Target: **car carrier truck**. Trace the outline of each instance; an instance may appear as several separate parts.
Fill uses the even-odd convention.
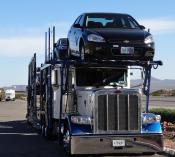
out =
[[[29,64],[28,89],[27,120],[41,130],[42,135],[48,138],[54,137],[58,137],[59,142],[65,149],[69,155],[91,154],[89,155],[126,154],[154,154],[163,150],[163,146],[162,131],[160,121],[160,116],[149,112],[149,99],[151,75],[151,70],[156,68],[160,65],[163,65],[161,61],[120,60],[87,60],[89,61],[66,58],[61,60],[55,60],[50,51],[50,30],[49,28],[48,37],[46,32],[46,43],[45,62],[40,67],[36,67],[36,53]],[[138,89],[130,87],[130,69],[141,69],[143,76],[143,85]],[[145,108],[141,100],[143,95],[146,95],[146,101]],[[54,38],[55,28],[53,31],[53,40]],[[53,48],[54,46],[54,39],[53,41]]]

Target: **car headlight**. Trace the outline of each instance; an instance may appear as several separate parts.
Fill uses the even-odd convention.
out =
[[[156,115],[152,113],[143,113],[142,116],[142,123],[145,124],[149,124],[157,122],[160,122],[161,118],[161,116],[160,115]]]
[[[105,40],[102,36],[94,34],[89,34],[91,35],[88,35],[87,39],[89,40],[87,41],[98,42],[105,42]]]
[[[153,36],[151,35],[150,35],[146,37],[144,41],[145,44],[149,44],[154,42]]]
[[[90,125],[92,124],[92,120],[90,116],[71,116],[71,122],[77,124]]]

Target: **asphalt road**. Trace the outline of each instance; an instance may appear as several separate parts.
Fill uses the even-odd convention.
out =
[[[171,108],[171,109],[175,108],[175,97],[167,97],[157,96],[155,97],[151,96],[150,99],[150,107],[155,108],[160,108],[158,107],[165,108]],[[143,99],[142,99],[145,105],[145,100],[146,100],[144,96]]]
[[[64,154],[63,148],[58,145],[57,141],[49,141],[40,136],[37,132],[37,131],[27,124],[25,119],[26,109],[26,101],[17,100],[16,101],[2,102],[0,102],[0,157],[66,157],[65,152]],[[166,157],[162,155],[155,155],[153,156],[142,156],[145,157]]]

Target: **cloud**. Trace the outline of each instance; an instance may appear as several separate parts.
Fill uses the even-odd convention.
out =
[[[27,27],[10,27],[12,26],[4,27],[0,27],[0,38],[11,37],[17,36],[20,37],[25,37],[23,36],[31,37],[40,36],[44,36],[44,33],[48,31],[48,27],[50,27],[55,26],[56,28],[56,35],[59,36],[67,36],[67,33],[71,25],[71,24],[67,22],[63,22],[55,23],[54,22],[52,23],[43,25]]]
[[[32,56],[30,55],[34,53],[35,52],[42,54],[44,53],[44,34],[48,29],[49,26],[56,26],[56,40],[61,37],[66,37],[69,29],[71,25],[71,23],[65,22],[56,23],[52,23],[43,25],[44,26],[39,26],[23,28],[13,28],[9,27],[3,28],[5,27],[0,28],[0,55],[15,57]],[[144,25],[146,28],[150,28],[152,33],[157,35],[166,34],[175,33],[175,20],[167,18],[153,18],[151,19],[141,19],[140,18],[139,23]]]
[[[40,26],[42,27],[36,26],[38,27],[19,28],[0,28],[0,55],[13,57],[17,57],[30,56],[35,52],[44,54],[45,44],[44,46],[45,40],[44,35],[47,31],[49,26],[51,26],[55,25],[56,29],[56,41],[61,37],[66,37],[70,26],[70,24],[65,22],[60,22],[62,23],[48,24],[48,26]]]
[[[144,25],[146,28],[150,28],[151,29],[151,33],[152,32],[155,34],[164,34],[175,33],[175,20],[166,18],[154,18],[152,19],[143,19],[139,21],[139,23]]]
[[[35,38],[27,37],[16,37],[12,38],[1,38],[0,41],[0,55],[13,57],[24,56],[28,56],[34,53],[35,52],[39,53],[43,53],[44,51],[44,42],[43,38],[39,37],[33,37]]]

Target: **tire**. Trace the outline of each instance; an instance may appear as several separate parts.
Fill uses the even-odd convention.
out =
[[[71,152],[70,147],[71,143],[70,145],[70,132],[68,128],[66,128],[65,132],[64,130],[63,139],[63,144],[64,150],[65,150],[67,155],[70,156],[71,156]]]
[[[85,48],[83,43],[80,47],[80,58],[81,60],[85,60]]]
[[[45,126],[43,124],[41,127],[41,135],[44,136],[45,134]]]
[[[48,127],[45,127],[44,130],[44,137],[48,138]]]
[[[69,47],[68,46],[66,57],[67,59],[71,58],[71,51]]]
[[[44,137],[49,140],[52,140],[53,139],[52,130],[47,127],[44,127]]]

